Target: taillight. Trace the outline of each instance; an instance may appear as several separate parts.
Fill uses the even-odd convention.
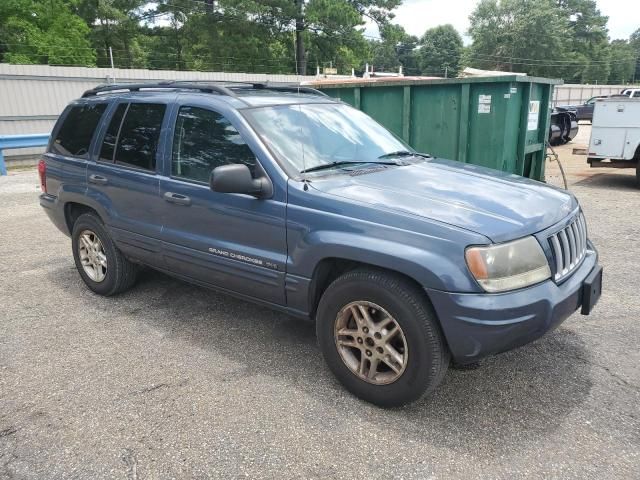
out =
[[[38,164],[38,170],[40,181],[41,189],[43,193],[47,193],[46,184],[46,164],[44,159],[41,159]]]

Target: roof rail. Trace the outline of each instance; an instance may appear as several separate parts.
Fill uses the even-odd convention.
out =
[[[233,91],[226,87],[221,85],[205,84],[201,84],[190,82],[186,82],[164,81],[166,82],[150,83],[122,84],[111,84],[98,86],[83,93],[82,98],[96,96],[101,93],[117,91],[125,91],[136,92],[142,89],[189,89],[196,90],[207,93],[215,93],[235,97],[236,95]]]
[[[185,89],[196,90],[206,93],[216,93],[233,97],[237,97],[237,93],[231,89],[243,89],[268,90],[288,92],[293,92],[326,96],[328,95],[314,88],[292,84],[283,84],[277,85],[266,83],[249,82],[219,81],[164,81],[155,83],[113,84],[100,85],[83,93],[82,98],[97,96],[98,94],[117,91],[125,91],[136,92],[142,89]]]
[[[172,81],[171,83],[175,85],[191,84],[194,85],[219,85],[226,86],[230,89],[243,89],[241,88],[260,90],[262,89],[267,90],[294,92],[327,96],[324,92],[308,86],[302,86],[298,84],[287,82],[276,82],[272,83],[268,81],[266,82],[235,81],[229,80],[203,80],[201,81]]]
[[[315,95],[328,96],[323,92],[311,87],[292,84],[275,85],[267,83],[253,83],[253,89],[262,89],[280,91],[299,93],[313,94]]]

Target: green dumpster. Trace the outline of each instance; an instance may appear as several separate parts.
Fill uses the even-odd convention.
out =
[[[554,85],[561,84],[562,80],[507,75],[492,77],[478,77],[455,79],[377,79],[373,81],[358,79],[343,81],[319,81],[311,85],[365,112],[403,139],[417,150],[436,156],[489,167],[544,181],[545,145],[549,127],[550,107]]]

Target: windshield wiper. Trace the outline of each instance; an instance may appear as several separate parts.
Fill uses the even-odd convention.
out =
[[[317,171],[325,170],[333,168],[351,165],[367,164],[384,165],[399,165],[395,162],[366,161],[336,161],[330,163],[316,166],[305,169],[300,171],[300,173],[307,173]]]
[[[378,157],[378,159],[381,159],[393,157],[400,157],[415,156],[427,158],[431,158],[431,156],[429,155],[416,152],[412,152],[407,150],[398,150],[400,151],[389,152],[391,153],[384,154]]]

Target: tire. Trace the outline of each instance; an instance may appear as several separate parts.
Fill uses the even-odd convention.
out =
[[[95,293],[105,296],[115,295],[129,289],[135,282],[138,270],[137,266],[128,260],[116,247],[98,216],[92,213],[86,213],[79,216],[73,225],[72,234],[72,249],[76,267],[84,283]],[[87,255],[88,249],[81,236],[85,239],[89,238],[93,242],[93,246],[97,245],[94,239],[96,237],[101,247],[99,254],[94,252]],[[91,259],[105,262],[101,270],[91,263]],[[88,263],[88,268],[83,267],[83,262]]]
[[[441,381],[448,367],[450,356],[433,309],[425,293],[415,285],[400,275],[371,269],[358,269],[344,274],[335,280],[326,290],[320,300],[316,317],[316,326],[318,341],[324,358],[329,368],[337,378],[351,393],[364,400],[382,407],[397,407],[413,402],[434,389]],[[356,317],[368,325],[375,325],[367,331],[357,326]],[[378,335],[387,335],[389,344],[375,343],[385,341]],[[382,330],[380,325],[386,323],[385,316],[392,321]],[[390,357],[387,353],[394,351],[402,355]],[[368,356],[363,369],[362,359],[366,352]],[[375,361],[378,365],[374,374],[371,368]],[[354,334],[342,335],[338,332],[358,332]],[[393,359],[404,357],[402,364]],[[399,330],[392,329],[394,321]],[[396,333],[389,336],[388,329]]]
[[[640,188],[640,161],[639,159],[636,165],[636,187],[639,188]]]

